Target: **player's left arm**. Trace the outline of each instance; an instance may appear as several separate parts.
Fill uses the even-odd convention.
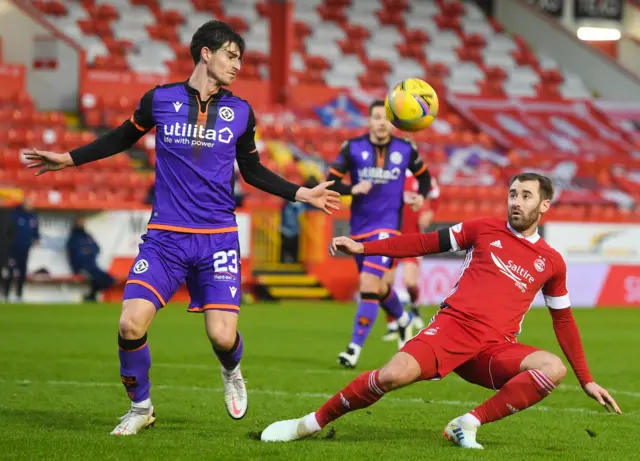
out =
[[[414,143],[412,143],[412,148],[410,160],[408,167],[418,182],[418,194],[422,196],[423,200],[426,199],[431,187],[431,176],[427,166],[422,160]]]
[[[310,204],[330,214],[330,209],[338,209],[339,196],[338,192],[326,190],[333,182],[325,182],[312,189],[302,187],[288,181],[265,167],[260,161],[255,139],[256,122],[253,110],[250,107],[246,131],[238,139],[236,149],[236,158],[240,172],[247,183],[259,189],[274,195],[279,196],[289,201],[296,201]]]
[[[554,272],[550,279],[544,284],[543,291],[544,299],[552,317],[553,326],[556,337],[575,374],[586,394],[598,401],[607,410],[613,409],[617,414],[621,412],[615,400],[609,395],[608,391],[597,384],[593,379],[589,370],[580,335],[575,319],[572,313],[569,295],[566,284],[567,271],[565,262],[562,257],[558,257],[554,264]]]

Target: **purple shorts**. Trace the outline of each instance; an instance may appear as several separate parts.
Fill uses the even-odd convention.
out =
[[[368,273],[376,276],[382,278],[385,273],[393,267],[394,259],[389,257],[379,256],[372,256],[356,255],[355,258],[359,273]],[[385,232],[381,232],[358,240],[359,242],[363,242],[379,240],[389,237],[389,234]]]
[[[183,233],[161,230],[149,230],[142,238],[143,242],[139,247],[139,253],[129,273],[124,292],[123,300],[140,298],[152,302],[158,310],[166,304],[185,281],[191,298],[189,311],[196,312],[212,309],[234,312],[239,312],[241,276],[239,242],[237,232],[232,232],[213,234],[197,234]]]

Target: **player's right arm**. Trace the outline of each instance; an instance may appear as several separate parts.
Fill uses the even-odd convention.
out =
[[[360,243],[345,237],[337,237],[332,240],[331,249],[332,254],[339,251],[349,254],[377,255],[398,258],[404,258],[455,251],[471,248],[475,243],[480,220],[469,220],[449,228],[443,228],[436,231],[423,234],[418,233],[396,236],[385,239]]]
[[[35,149],[25,155],[26,159],[35,163],[30,164],[28,168],[39,168],[35,175],[40,175],[46,172],[60,170],[68,167],[79,166],[83,164],[103,159],[124,151],[130,148],[156,125],[152,114],[152,104],[155,88],[145,93],[132,117],[116,128],[111,130],[90,143],[66,153],[57,153],[37,150]]]
[[[329,188],[343,195],[352,195],[367,194],[371,188],[371,183],[367,181],[363,181],[355,185],[347,185],[342,183],[343,177],[351,170],[352,162],[350,151],[350,141],[345,141],[342,146],[341,150],[336,161],[332,164],[327,181],[334,181],[334,184]]]

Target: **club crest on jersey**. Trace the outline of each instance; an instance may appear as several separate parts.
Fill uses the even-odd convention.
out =
[[[543,259],[539,258],[535,260],[534,265],[535,269],[539,272],[544,272],[545,268],[545,263]]]
[[[133,268],[133,272],[136,274],[141,274],[145,272],[149,269],[149,264],[147,260],[145,259],[141,259],[136,262],[136,263]]]
[[[402,163],[403,161],[403,157],[401,153],[396,151],[395,151],[390,154],[390,161],[394,164],[398,165]]]
[[[363,151],[362,150],[361,155],[364,160],[368,159],[369,155],[369,152],[367,151]]]
[[[221,119],[227,122],[230,122],[234,120],[235,115],[233,109],[230,108],[226,106],[223,106],[219,108],[219,115]]]

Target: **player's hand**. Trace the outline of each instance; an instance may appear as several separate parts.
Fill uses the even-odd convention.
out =
[[[348,255],[352,255],[361,254],[364,252],[364,245],[351,239],[347,237],[337,237],[332,239],[329,250],[330,253],[333,257],[339,251]]]
[[[419,194],[415,194],[405,198],[405,203],[409,205],[412,210],[416,212],[420,210],[423,206],[424,204],[424,200],[425,200],[423,196]]]
[[[34,149],[33,149],[25,154],[25,159],[35,163],[31,163],[26,167],[31,168],[40,168],[35,174],[37,176],[41,175],[49,171],[55,171],[74,166],[73,161],[69,153],[62,154]]]
[[[351,191],[352,195],[364,195],[368,194],[372,187],[372,183],[369,181],[362,181],[353,186]]]
[[[618,414],[622,414],[621,410],[615,401],[610,395],[608,391],[594,382],[592,382],[585,385],[583,389],[586,394],[590,397],[594,399],[601,405],[609,412],[613,411]]]
[[[339,210],[339,199],[340,195],[337,191],[328,190],[327,188],[335,183],[335,181],[327,181],[318,185],[312,189],[301,187],[298,190],[295,197],[296,201],[309,204],[321,210],[330,215],[332,214],[331,210]]]

